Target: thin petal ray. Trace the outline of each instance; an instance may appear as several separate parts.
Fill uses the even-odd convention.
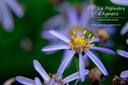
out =
[[[41,75],[44,80],[48,82],[50,79],[50,78],[46,72],[37,60],[34,60],[33,62],[35,70]]]
[[[126,0],[109,0],[113,3],[119,5],[128,6],[128,1]]]
[[[17,76],[16,79],[17,81],[25,85],[35,85],[35,84],[34,80],[32,80],[28,78],[20,76]]]
[[[75,72],[77,73],[72,74],[65,78],[63,80],[64,83],[70,82],[76,79],[79,79],[80,77],[80,72]],[[84,68],[84,72],[85,76],[84,74],[85,77],[89,72],[89,70],[85,70]]]
[[[20,18],[24,16],[24,12],[21,7],[19,3],[15,0],[7,0],[8,5],[9,5],[12,10],[17,16],[18,17]]]
[[[94,46],[93,45],[90,49],[96,50],[106,53],[114,55],[116,53],[114,51],[107,48],[100,47]]]
[[[95,37],[92,42],[100,42],[102,40],[100,38],[96,37]]]
[[[57,74],[59,76],[61,76],[64,71],[71,60],[76,52],[77,51],[68,50],[71,52],[68,52],[67,57],[66,55],[58,69]]]
[[[81,53],[79,55],[79,63],[80,73],[81,81],[84,82],[85,78],[85,76],[84,73],[85,75],[84,71],[85,69],[84,60]]]
[[[68,43],[70,42],[70,39],[65,36],[54,30],[50,30],[49,32],[56,37],[65,42]]]
[[[86,53],[88,56],[96,65],[101,71],[106,77],[108,74],[108,73],[104,66],[101,62],[91,51],[87,50]]]
[[[121,78],[125,78],[128,77],[128,70],[121,72],[120,76]]]
[[[39,78],[37,76],[35,79],[35,84],[38,85],[42,85],[42,84]]]
[[[128,32],[128,21],[124,26],[121,31],[121,35],[123,35]]]
[[[117,53],[122,56],[126,58],[128,58],[128,52],[121,50],[117,50]]]
[[[67,14],[69,25],[72,27],[74,27],[78,25],[78,16],[76,8],[72,7],[71,7],[67,10]]]
[[[40,50],[44,52],[45,51],[51,51],[64,49],[69,49],[71,48],[67,45],[51,45],[53,46],[49,46],[42,48],[44,49]]]
[[[6,3],[2,3],[1,5],[0,3],[1,16],[1,21],[2,25],[5,29],[6,31],[11,32],[12,31],[14,26],[13,23],[12,15],[10,11],[6,5]]]

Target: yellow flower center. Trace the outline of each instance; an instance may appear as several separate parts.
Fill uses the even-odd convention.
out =
[[[92,46],[95,44],[91,44],[93,39],[94,39],[94,36],[92,36],[92,38],[90,33],[87,37],[86,30],[82,31],[81,34],[82,35],[77,36],[78,31],[74,30],[73,32],[72,30],[71,41],[70,40],[69,45],[73,51],[74,50],[78,52],[76,53],[81,53],[86,51],[87,50]]]

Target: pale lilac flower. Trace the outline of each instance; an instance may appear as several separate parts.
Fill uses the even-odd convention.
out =
[[[66,16],[65,18],[64,15],[58,15],[48,20],[44,23],[44,28],[48,28],[43,31],[42,32],[41,34],[42,38],[47,39],[51,42],[47,45],[55,45],[57,41],[59,45],[60,44],[64,44],[66,43],[59,40],[59,39],[51,35],[49,32],[50,29],[54,29],[58,31],[60,33],[67,36],[68,37],[70,37],[71,34],[69,33],[73,30],[78,30],[80,31],[86,29],[87,25],[89,20],[90,12],[88,12],[88,7],[89,3],[87,2],[86,6],[83,6],[82,9],[80,16],[78,15],[78,11],[74,6],[70,6],[67,10],[66,8],[66,11],[67,20],[65,20]],[[95,37],[94,42],[99,42],[100,40],[100,38],[96,38]],[[51,52],[45,52],[48,53],[53,53],[57,51],[53,51]]]
[[[117,53],[122,56],[126,58],[128,58],[128,52],[121,50],[117,50]]]
[[[110,0],[111,2],[115,4],[124,6],[128,6],[128,1],[126,0]]]
[[[17,81],[25,85],[60,85],[61,84],[62,85],[67,84],[67,83],[72,81],[76,79],[79,79],[80,78],[80,74],[81,73],[77,72],[63,79],[62,79],[61,75],[63,74],[59,75],[58,74],[58,73],[54,75],[48,75],[46,72],[37,60],[35,60],[33,61],[35,70],[40,74],[44,81],[44,84],[41,83],[40,79],[36,77],[34,80],[20,76],[17,76],[16,79]],[[85,70],[84,68],[84,72],[83,76],[87,75],[89,72],[89,70]],[[61,70],[60,68],[60,70],[59,73]],[[61,73],[63,73],[62,71]]]
[[[21,7],[17,1],[18,0],[0,0],[0,22],[2,26],[6,31],[11,32],[13,30],[14,26],[14,24],[12,14],[10,10],[11,9],[17,17],[22,18],[24,15],[24,13]]]
[[[42,51],[44,52],[58,50],[64,49],[68,50],[68,51],[63,60],[57,73],[62,74],[65,69],[66,68],[68,64],[72,59],[75,54],[79,54],[79,65],[80,73],[81,81],[84,81],[85,77],[83,77],[84,72],[83,71],[84,67],[85,69],[84,61],[83,57],[87,57],[88,56],[97,66],[106,77],[108,74],[105,68],[99,59],[89,50],[92,50],[90,49],[99,51],[104,52],[110,54],[115,54],[115,52],[109,49],[101,47],[94,46],[94,44],[92,44],[94,37],[91,38],[91,37],[90,33],[87,37],[86,32],[87,31],[83,31],[80,35],[80,33],[77,34],[74,30],[73,33],[71,36],[71,39],[70,39],[56,31],[52,30],[50,30],[50,33],[54,36],[58,38],[68,44],[57,45],[48,46],[43,48]],[[84,55],[81,54],[85,53],[84,54]],[[58,42],[56,43],[58,44]],[[61,69],[61,73],[60,71]]]

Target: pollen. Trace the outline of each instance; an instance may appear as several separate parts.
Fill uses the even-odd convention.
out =
[[[71,50],[75,50],[77,53],[81,53],[86,51],[87,50],[92,46],[95,44],[92,44],[92,40],[94,39],[94,36],[90,35],[92,34],[87,35],[87,31],[86,30],[82,31],[80,36],[77,36],[77,31],[75,30],[73,31],[72,32],[71,39],[69,43],[69,45],[71,48]]]

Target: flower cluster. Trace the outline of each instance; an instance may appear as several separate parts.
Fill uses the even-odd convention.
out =
[[[50,54],[60,50],[64,50],[64,52],[61,63],[56,73],[56,74],[47,73],[37,60],[33,60],[33,64],[36,71],[40,74],[43,79],[43,83],[38,77],[33,78],[35,79],[30,79],[25,77],[19,76],[16,77],[16,80],[22,84],[27,85],[63,85],[67,84],[68,85],[68,83],[73,81],[74,80],[81,80],[81,82],[84,82],[86,78],[89,78],[89,80],[93,80],[93,78],[91,75],[95,76],[99,81],[98,82],[99,84],[102,79],[100,79],[100,75],[107,76],[109,74],[100,59],[99,55],[97,55],[97,51],[99,51],[108,54],[115,55],[115,52],[109,48],[103,47],[104,43],[102,43],[103,45],[100,46],[96,43],[106,42],[115,31],[115,28],[105,28],[100,27],[96,28],[92,28],[88,26],[89,18],[86,17],[90,17],[91,13],[88,12],[88,10],[87,3],[89,6],[91,2],[86,2],[87,4],[83,4],[86,6],[80,6],[82,10],[78,10],[78,7],[70,4],[68,3],[68,7],[64,8],[62,7],[63,10],[59,9],[63,13],[67,16],[65,20],[64,17],[66,16],[61,15],[58,15],[50,19],[43,24],[43,25],[46,29],[43,30],[41,34],[42,38],[49,40],[50,44],[42,48],[41,51],[46,53],[50,53]],[[70,66],[71,62],[75,62],[76,66],[77,72],[72,74],[65,78],[63,78],[63,74],[66,69],[70,68]],[[128,58],[128,52],[121,50],[117,50],[117,53],[122,56]],[[89,62],[89,58],[96,66],[96,68],[92,69],[93,70],[87,69],[90,63]],[[124,78],[128,77],[128,71],[125,71],[121,73],[120,78]],[[127,32],[128,24],[127,22],[126,24],[123,29],[122,28],[121,34],[125,34]],[[114,3],[120,3],[118,0],[110,0]],[[3,10],[2,8],[3,4],[0,3],[1,10]],[[18,13],[19,17],[20,16],[19,12],[15,12]],[[113,80],[114,84],[113,85],[115,84],[115,80]],[[125,5],[127,4],[123,4],[122,1],[121,4]],[[9,4],[13,9],[15,7],[13,7]],[[56,4],[58,5],[61,1]],[[62,1],[64,2],[62,3],[66,2],[68,1]],[[19,7],[16,3],[15,5]],[[21,13],[21,11],[20,7],[20,11]],[[4,19],[3,22],[5,22]],[[93,73],[96,72],[96,74]],[[111,29],[113,30],[108,30]]]

